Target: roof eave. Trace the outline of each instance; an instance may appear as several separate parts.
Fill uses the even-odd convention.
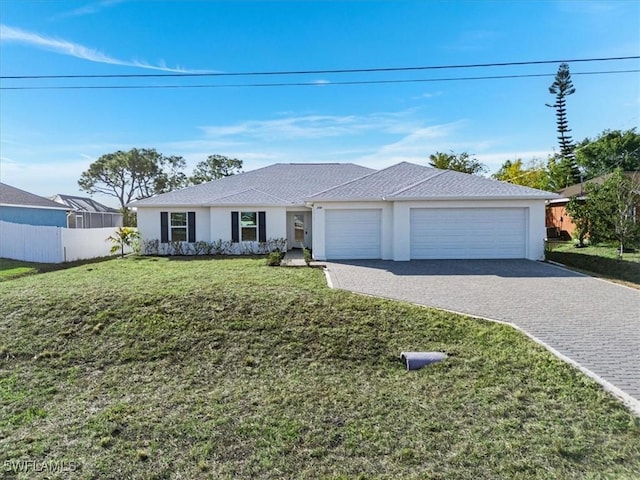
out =
[[[385,201],[385,197],[368,197],[360,198],[362,197],[339,198],[335,198],[328,197],[324,198],[311,198],[304,201],[307,203],[326,203],[349,202],[378,202]]]
[[[236,207],[281,207],[300,206],[304,206],[303,202],[299,204],[295,203],[276,203],[254,202],[238,202],[236,203],[218,203],[196,204],[180,204],[176,203],[172,204],[142,204],[144,205],[127,204],[128,207],[137,209],[144,208],[179,208],[183,209],[188,208],[213,208]]]
[[[554,197],[541,196],[523,195],[504,195],[500,196],[492,195],[483,196],[473,195],[475,196],[467,195],[465,196],[434,196],[412,197],[387,197],[387,201],[399,201],[403,202],[420,201],[466,201],[470,200],[474,201],[481,200],[531,200],[544,201]]]
[[[4,203],[0,203],[0,206],[9,207],[28,208],[35,209],[58,210],[67,211],[71,211],[74,209],[64,206],[56,207],[44,206],[32,205],[16,204]]]

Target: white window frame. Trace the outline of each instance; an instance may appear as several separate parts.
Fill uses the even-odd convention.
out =
[[[259,225],[259,218],[258,211],[243,211],[239,213],[239,217],[240,239],[241,242],[253,242],[258,241],[259,231],[258,229]],[[253,222],[243,221],[243,217],[246,215],[253,215],[254,219]],[[253,238],[245,239],[245,229],[248,232],[253,231]]]
[[[189,229],[188,228],[188,212],[169,212],[168,226],[169,232],[169,241],[176,241],[187,242]],[[184,215],[184,225],[180,224],[174,225],[174,215]],[[184,239],[174,239],[174,230],[184,230]]]

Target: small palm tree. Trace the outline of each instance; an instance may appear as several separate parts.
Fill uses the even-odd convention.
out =
[[[111,254],[116,254],[119,250],[121,253],[121,257],[124,258],[125,251],[125,247],[133,248],[135,242],[139,239],[140,235],[136,228],[130,227],[118,227],[114,234],[108,237],[105,241],[109,241],[113,244],[111,248]]]

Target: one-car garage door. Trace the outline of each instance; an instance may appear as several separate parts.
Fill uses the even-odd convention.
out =
[[[522,208],[436,208],[432,209],[411,209],[411,259],[493,259],[526,258],[527,221],[526,209]]]
[[[381,259],[381,209],[349,209],[347,210],[327,210],[325,216],[325,246],[327,259]]]

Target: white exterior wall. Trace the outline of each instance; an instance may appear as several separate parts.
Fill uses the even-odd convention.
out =
[[[231,212],[236,211],[240,212],[245,211],[253,212],[264,211],[266,216],[266,234],[267,240],[285,238],[287,238],[286,207],[250,207],[243,206],[239,207],[210,207],[210,230],[209,241],[214,241],[218,240],[231,241]]]
[[[535,202],[529,202],[529,225],[528,232],[529,236],[528,243],[529,246],[528,259],[533,260],[544,260],[545,256],[544,250],[545,248],[544,240],[546,236],[545,203],[545,201],[537,201]]]
[[[545,200],[478,200],[456,201],[440,200],[438,201],[392,202],[324,202],[313,204],[313,255],[316,260],[326,260],[325,235],[325,212],[330,209],[382,208],[382,227],[381,250],[383,259],[391,259],[397,261],[406,261],[410,260],[411,247],[410,242],[410,209],[418,208],[525,208],[527,212],[525,237],[527,241],[525,257],[531,260],[544,260],[544,238],[546,234],[545,223]]]
[[[138,207],[137,212],[137,228],[141,235],[141,240],[161,240],[160,213],[162,212],[177,213],[181,212],[194,211],[196,215],[196,241],[212,241],[210,237],[210,216],[208,207],[189,208],[183,207],[168,207],[162,208],[152,207]]]
[[[286,207],[201,207],[197,208],[189,207],[165,207],[161,208],[139,207],[137,211],[137,224],[143,240],[161,240],[160,217],[160,212],[178,212],[195,211],[196,217],[196,241],[214,242],[218,240],[231,241],[231,211],[266,211],[267,239],[287,238]]]

